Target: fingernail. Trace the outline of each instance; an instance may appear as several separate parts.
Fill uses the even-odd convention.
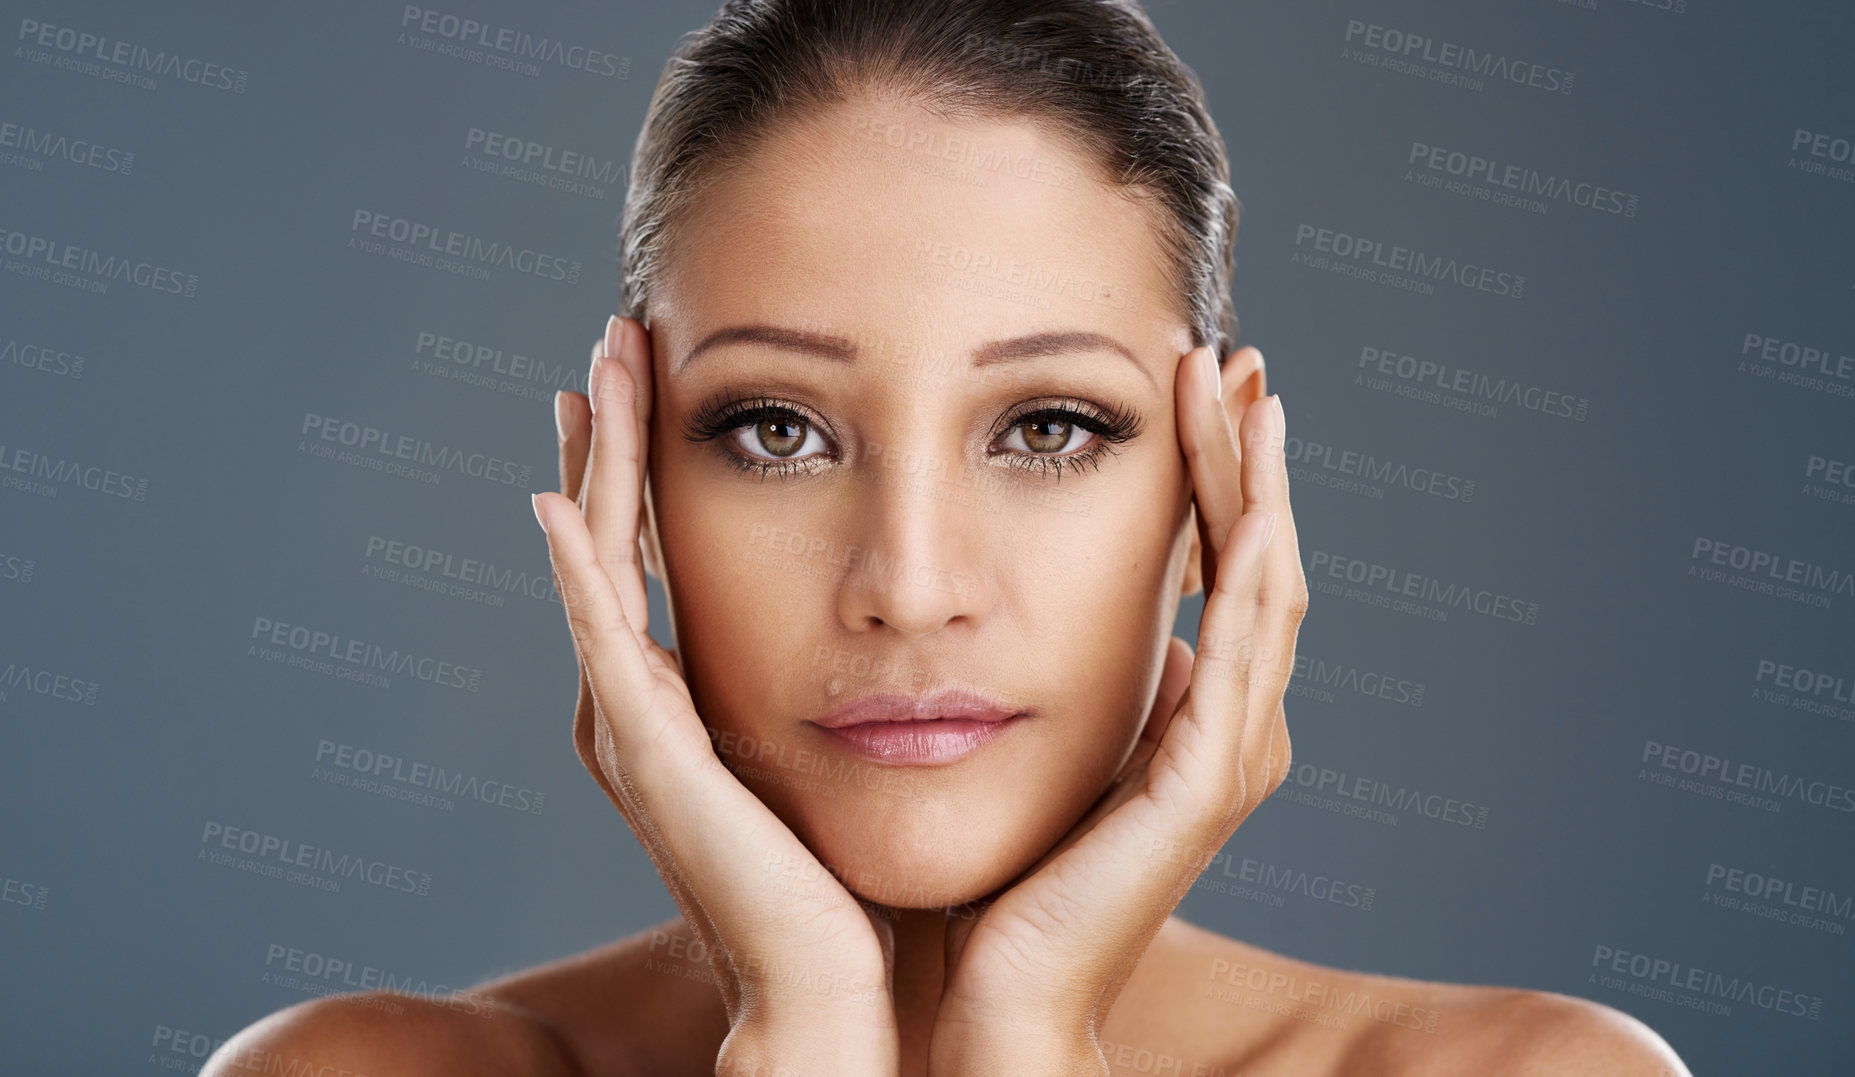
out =
[[[538,524],[540,525],[545,535],[547,530],[546,525],[538,505],[538,493],[531,495],[531,506]]]
[[[600,397],[600,385],[603,373],[605,357],[602,353],[593,359],[588,380],[588,392],[589,402],[592,412],[596,415],[598,409]]]
[[[1285,413],[1280,392],[1272,396],[1275,415],[1276,428],[1278,433],[1285,431]]]
[[[1278,513],[1271,512],[1267,514],[1261,549],[1266,550],[1275,532]]]
[[[1201,359],[1216,396],[1221,396],[1221,371],[1218,365],[1215,350],[1209,347],[1201,348]]]
[[[564,390],[558,390],[554,398],[554,415],[556,422],[558,440],[563,443],[567,437],[566,399]]]
[[[605,345],[604,354],[610,357],[617,358],[620,354],[623,344],[622,327],[619,317],[615,315],[610,315],[606,326],[604,338]]]

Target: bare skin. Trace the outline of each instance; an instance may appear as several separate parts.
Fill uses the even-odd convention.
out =
[[[1513,988],[1435,983],[1349,971],[1296,960],[1169,917],[1139,961],[1100,1033],[1103,1056],[1113,1077],[1159,1074],[1235,1077],[1371,1074],[1479,1077],[1484,1074],[1692,1077],[1680,1059],[1654,1031],[1620,1011],[1572,996]],[[372,992],[299,1003],[244,1029],[208,1062],[201,1077],[230,1077],[304,1059],[374,1077],[447,1077],[515,1073],[546,1077],[692,1077],[712,1075],[730,1023],[696,935],[680,917],[584,953],[478,985],[446,1002]],[[577,499],[592,435],[586,398],[566,393],[559,407],[561,491]],[[919,916],[907,922],[932,935],[945,921]]]
[[[1201,1077],[1297,1077],[1361,1074],[1455,1077],[1577,1075],[1581,1077],[1691,1077],[1678,1056],[1653,1031],[1622,1012],[1576,997],[1524,989],[1434,983],[1353,972],[1303,962],[1206,931],[1174,917],[1141,959],[1102,1031],[1101,1043],[1112,1077],[1174,1074]],[[589,952],[483,984],[451,1004],[375,993],[304,1002],[244,1029],[209,1060],[200,1077],[236,1077],[295,1059],[346,1068],[358,1077],[450,1077],[518,1073],[542,1077],[709,1077],[729,1025],[706,964],[687,957],[697,939],[679,917]],[[1252,969],[1294,981],[1292,985],[1251,991]],[[1289,1014],[1249,1008],[1279,1002]]]
[[[871,132],[969,139],[1087,176],[1088,162],[1046,131],[1011,121],[951,121],[889,99],[856,99],[772,137],[706,197],[651,301],[650,325],[614,317],[594,354],[595,389],[559,399],[562,487],[536,499],[583,666],[575,748],[655,863],[684,917],[595,950],[440,1001],[331,999],[295,1006],[241,1031],[202,1071],[220,1077],[292,1057],[366,1074],[833,1074],[910,1077],[1009,1072],[1067,1074],[1581,1073],[1669,1077],[1687,1072],[1659,1036],[1615,1009],[1545,992],[1412,981],[1318,967],[1198,929],[1170,915],[1209,857],[1281,782],[1291,756],[1282,700],[1307,599],[1281,447],[1285,423],[1256,348],[1238,348],[1215,370],[1183,317],[1149,210],[1101,182],[958,187]],[[1016,731],[953,765],[879,767],[884,784],[792,785],[717,735],[828,759],[832,742],[809,723],[841,690],[834,666],[807,668],[819,654],[972,679],[1034,709]],[[1050,429],[994,444],[989,429],[1024,401],[1097,397],[1144,420],[1115,452],[1055,476],[1016,470]],[[716,438],[679,438],[718,396],[742,390],[793,404],[777,425],[804,473],[751,477],[718,456]],[[947,587],[872,581],[832,561],[768,560],[784,533],[886,553]],[[792,345],[738,339],[693,362],[697,342],[744,323],[822,334],[852,343],[839,361],[796,354]],[[1091,283],[1033,298],[968,272],[975,261]],[[924,498],[907,478],[916,459],[937,475],[977,474],[978,500]],[[649,638],[644,570],[663,580],[680,655]],[[1196,649],[1169,635],[1180,597],[1204,589],[1208,599]],[[990,344],[1056,333],[1006,365],[977,369]]]

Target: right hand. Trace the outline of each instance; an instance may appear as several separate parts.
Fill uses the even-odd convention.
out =
[[[892,997],[893,932],[888,921],[859,902],[763,802],[722,765],[692,701],[678,657],[651,639],[639,539],[648,455],[653,371],[648,331],[634,319],[613,317],[593,353],[593,402],[581,393],[563,392],[557,401],[562,493],[540,492],[534,499],[579,660],[581,676],[574,728],[575,749],[648,853],[691,928],[705,946],[732,1028],[721,1057],[746,1072],[752,1065],[801,1063],[804,1071],[895,1074],[900,1050]]]

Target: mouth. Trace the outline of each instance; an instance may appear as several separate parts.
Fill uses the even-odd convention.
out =
[[[812,721],[853,752],[875,761],[893,764],[937,764],[951,762],[975,752],[1020,723],[1030,712],[1008,706],[977,690],[955,686],[918,696],[883,693],[869,695],[844,703]]]

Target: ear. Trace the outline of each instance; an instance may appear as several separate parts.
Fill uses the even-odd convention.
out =
[[[1220,370],[1220,398],[1234,436],[1238,431],[1241,418],[1251,404],[1267,395],[1265,363],[1262,353],[1254,346],[1245,346],[1229,354]],[[1190,596],[1202,590],[1204,577],[1204,543],[1194,501],[1187,525],[1190,534],[1189,548],[1180,592],[1182,596]]]

